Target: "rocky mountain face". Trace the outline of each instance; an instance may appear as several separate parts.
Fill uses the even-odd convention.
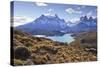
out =
[[[62,35],[66,33],[78,32],[82,32],[92,30],[96,30],[97,26],[97,18],[89,17],[88,19],[87,16],[80,17],[80,20],[76,22],[79,24],[73,24],[75,23],[72,24],[71,22],[67,22],[63,19],[61,19],[58,17],[59,16],[55,14],[54,16],[48,16],[42,15],[38,18],[32,22],[31,22],[27,24],[21,25],[15,28],[31,34],[34,35],[48,35],[46,36],[50,35],[48,36],[53,35]]]

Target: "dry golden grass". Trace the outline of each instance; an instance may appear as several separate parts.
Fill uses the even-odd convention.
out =
[[[97,52],[94,52],[98,50],[97,49],[92,47],[84,47],[79,45],[82,45],[79,39],[77,42],[77,39],[69,45],[66,43],[55,42],[49,39],[41,38],[30,36],[26,34],[21,32],[21,33],[18,31],[17,30],[15,35],[14,33],[14,39],[13,41],[15,46],[13,47],[17,48],[15,47],[19,47],[23,46],[27,48],[30,52],[31,53],[30,58],[26,58],[26,60],[18,59],[14,58],[14,65],[20,65],[35,64],[47,64],[62,63],[77,62],[93,61],[96,61],[97,59]],[[95,36],[94,34],[94,36],[89,36],[94,38],[91,39],[96,39]],[[87,40],[89,39],[83,38]],[[90,37],[89,40],[91,40]],[[90,35],[90,33],[88,34]],[[31,61],[28,61],[29,60]]]

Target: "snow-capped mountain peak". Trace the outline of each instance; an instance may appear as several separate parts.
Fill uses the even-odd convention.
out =
[[[32,22],[31,22],[27,24],[16,27],[16,28],[24,31],[32,34],[39,35],[57,35],[69,32],[71,33],[72,32],[78,32],[87,31],[91,29],[89,28],[94,29],[96,29],[97,23],[97,18],[93,19],[91,16],[88,20],[87,17],[88,16],[82,17],[80,17],[80,20],[74,23],[70,22],[65,22],[65,20],[64,19],[60,19],[58,15],[56,13],[55,16],[45,16],[44,14],[42,15],[38,18]],[[75,24],[76,23],[78,24]]]

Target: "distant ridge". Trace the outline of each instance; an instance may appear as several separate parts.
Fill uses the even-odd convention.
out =
[[[69,21],[70,22],[66,22],[64,19],[60,19],[58,15],[56,13],[55,15],[51,16],[53,15],[41,15],[40,17],[33,21],[29,23],[22,25],[16,27],[16,29],[21,30],[25,32],[27,32],[33,35],[48,35],[46,36],[51,35],[51,36],[56,35],[62,35],[66,33],[78,32],[82,32],[92,30],[96,30],[97,26],[97,18],[93,18],[91,15],[88,19],[87,16],[83,16],[79,18],[81,19],[78,21],[77,20],[77,24],[75,24]],[[70,25],[73,24],[72,26]]]

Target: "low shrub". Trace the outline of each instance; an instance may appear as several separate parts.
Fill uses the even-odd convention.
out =
[[[29,58],[30,58],[31,54],[31,52],[25,47],[17,47],[14,52],[15,58],[18,59],[25,60]]]

